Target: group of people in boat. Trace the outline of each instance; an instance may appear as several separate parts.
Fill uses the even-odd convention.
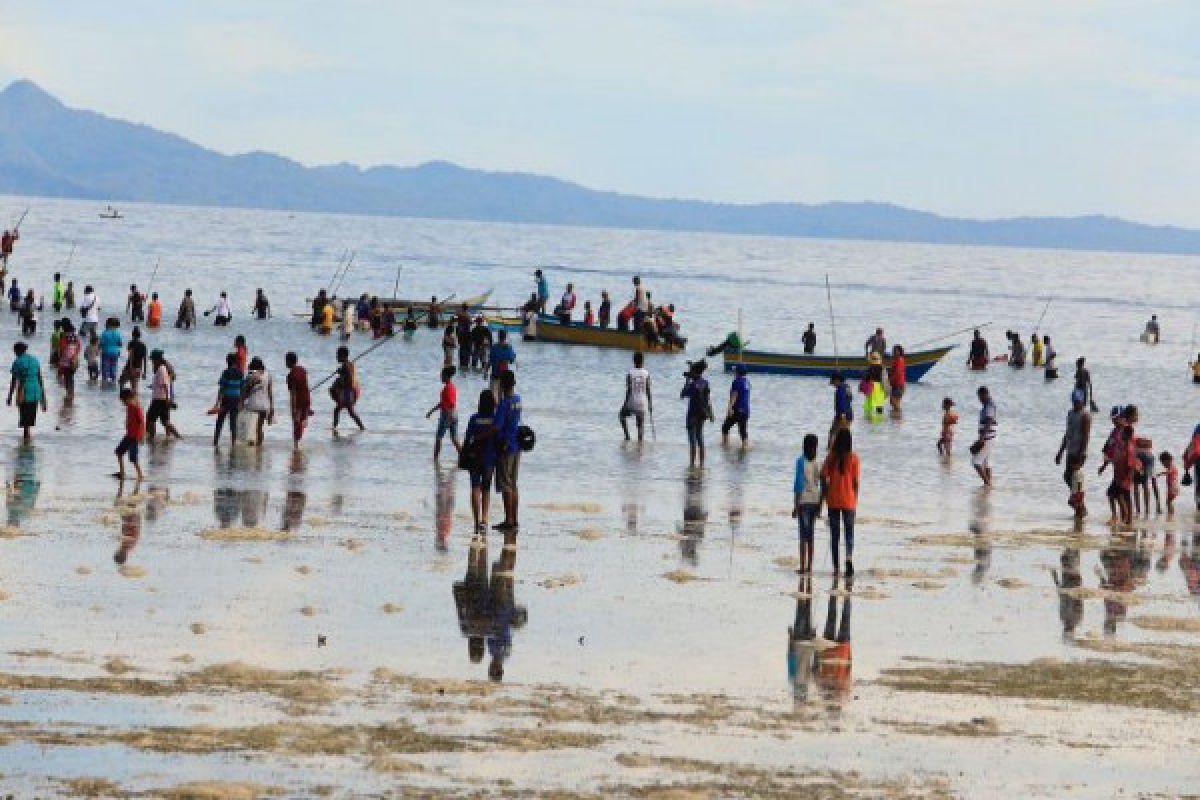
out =
[[[614,317],[612,302],[608,290],[602,291],[598,308],[593,308],[591,301],[584,301],[581,320],[575,320],[575,313],[578,308],[578,297],[573,283],[567,283],[559,301],[548,314],[564,325],[579,324],[606,329],[613,327],[618,331],[643,333],[649,346],[663,345],[674,348],[682,348],[687,341],[681,335],[674,304],[654,305],[650,291],[639,276],[633,276],[633,295]],[[526,338],[535,338],[538,319],[547,314],[549,299],[549,283],[542,269],[536,269],[534,275],[536,283],[535,290],[521,309]]]

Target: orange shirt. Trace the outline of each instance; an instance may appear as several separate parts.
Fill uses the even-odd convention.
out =
[[[847,454],[844,471],[838,471],[835,458],[832,453],[826,460],[822,470],[822,478],[827,482],[826,501],[829,508],[833,509],[854,511],[857,507],[857,491],[856,486],[860,479],[860,460],[856,453]]]
[[[155,328],[161,326],[162,314],[162,302],[157,300],[152,300],[149,306],[147,323],[149,327]]]

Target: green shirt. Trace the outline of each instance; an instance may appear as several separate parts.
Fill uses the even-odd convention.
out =
[[[53,286],[53,302],[58,305],[62,305],[65,295],[65,286],[60,282],[55,282]]]
[[[28,403],[39,403],[42,399],[42,386],[40,378],[40,364],[36,358],[27,352],[14,360],[11,369],[11,373],[17,380],[23,392],[21,402]]]

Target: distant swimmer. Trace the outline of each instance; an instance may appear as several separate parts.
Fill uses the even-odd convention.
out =
[[[1152,315],[1151,319],[1147,322],[1143,333],[1141,339],[1144,343],[1154,344],[1158,344],[1160,340],[1160,327],[1157,319],[1157,315]]]

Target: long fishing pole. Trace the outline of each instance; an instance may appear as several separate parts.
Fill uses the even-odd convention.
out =
[[[77,242],[73,242],[72,247],[69,253],[68,259],[64,262],[64,266],[59,271],[66,272],[73,260],[73,257],[76,251],[77,246]]]
[[[14,226],[13,230],[19,233],[19,227],[23,222],[29,212],[30,208],[28,206],[20,216]]]
[[[832,300],[829,277],[826,273],[825,281],[828,305],[831,323],[832,339],[834,349],[835,363],[835,368],[840,368],[840,363],[836,332],[836,324]]]
[[[398,300],[398,288],[403,267],[398,265],[394,287],[393,296],[393,301]]]
[[[1053,298],[1052,297],[1047,299],[1047,301],[1040,317],[1039,318],[1037,323],[1034,327],[1034,333],[1037,333],[1047,313]]]
[[[154,282],[158,273],[161,262],[161,258],[156,258],[155,266],[149,283],[146,290],[146,294],[149,294],[154,284]]]
[[[957,330],[952,332],[919,342],[908,347],[915,348],[923,345],[928,344],[946,339],[968,331],[985,328],[990,326],[994,323],[990,322],[972,325]]]
[[[336,297],[356,257],[356,251],[352,251],[349,259],[346,263],[340,278],[337,282],[333,289],[332,294]]]
[[[347,247],[339,258],[335,267],[335,270],[327,286],[327,293],[331,292],[334,282],[341,271],[342,267],[350,252]]]

